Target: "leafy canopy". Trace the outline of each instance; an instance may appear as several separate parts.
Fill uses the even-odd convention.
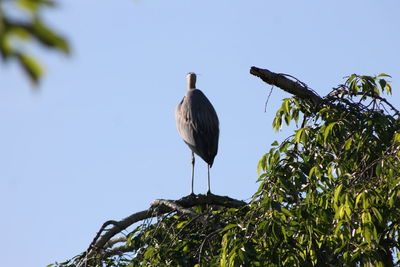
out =
[[[259,208],[255,212],[259,222],[264,221],[268,223],[258,223],[257,233],[272,232],[271,245],[276,242],[272,249],[265,249],[265,257],[271,259],[271,263],[293,265],[355,265],[371,263],[375,266],[391,266],[394,260],[392,255],[398,252],[399,245],[398,241],[400,182],[400,124],[398,111],[385,99],[379,96],[383,93],[391,94],[391,85],[383,78],[389,75],[382,74],[375,77],[351,75],[344,84],[335,89],[326,97],[321,107],[314,111],[308,104],[295,98],[285,99],[274,121],[274,129],[280,129],[283,120],[288,123],[292,120],[299,121],[298,112],[303,114],[301,127],[296,130],[294,134],[280,144],[275,143],[273,147],[260,161],[259,167],[261,185],[253,203]]]

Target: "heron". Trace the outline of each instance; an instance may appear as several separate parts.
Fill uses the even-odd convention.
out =
[[[176,124],[178,131],[184,142],[188,145],[192,152],[192,174],[191,195],[194,194],[194,179],[195,153],[207,163],[208,177],[208,189],[207,194],[211,194],[210,183],[210,169],[214,163],[214,159],[218,151],[219,131],[219,120],[216,111],[211,103],[201,90],[196,88],[196,74],[191,72],[186,75],[188,86],[188,91],[181,101],[177,106],[175,114],[176,120]]]

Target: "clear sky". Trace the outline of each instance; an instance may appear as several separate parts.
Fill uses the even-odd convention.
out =
[[[119,219],[149,207],[151,201],[158,198],[177,199],[188,194],[190,189],[190,151],[180,138],[175,127],[174,109],[186,92],[186,72],[199,72],[197,87],[205,93],[214,105],[220,120],[220,148],[211,172],[212,193],[248,200],[257,189],[257,163],[273,141],[282,139],[291,132],[286,128],[279,133],[273,131],[271,125],[274,114],[286,94],[274,89],[265,114],[264,106],[270,87],[248,73],[252,65],[296,76],[322,95],[344,81],[343,77],[352,73],[372,75],[384,72],[392,75],[394,94],[391,102],[399,107],[400,63],[400,2],[367,0],[351,1],[240,1],[136,0],[100,1],[62,0],[58,9],[44,13],[47,21],[66,35],[71,43],[73,52],[70,58],[33,48],[46,65],[47,74],[38,93],[32,90],[28,81],[15,64],[0,65],[0,198],[1,266],[41,266],[70,258],[85,250],[104,221],[111,219]],[[205,193],[207,189],[206,164],[198,157],[196,172],[195,193]]]

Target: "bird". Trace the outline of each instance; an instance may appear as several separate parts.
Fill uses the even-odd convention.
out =
[[[214,163],[214,159],[218,152],[219,132],[219,120],[216,111],[211,103],[202,91],[196,88],[196,74],[190,71],[186,76],[188,84],[188,91],[176,108],[175,114],[177,130],[184,142],[188,145],[192,152],[192,174],[191,195],[194,195],[194,179],[195,153],[207,163],[208,175],[208,188],[207,195],[211,194],[210,183],[210,169]]]

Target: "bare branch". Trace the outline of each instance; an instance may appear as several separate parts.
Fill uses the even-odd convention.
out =
[[[253,66],[250,70],[250,74],[257,76],[265,82],[271,85],[276,86],[287,92],[300,98],[304,100],[309,100],[317,107],[321,103],[322,99],[321,97],[317,95],[317,94],[307,87],[307,85],[292,76],[284,74],[276,73],[270,71],[266,69],[261,69]],[[289,77],[293,79],[289,79]],[[291,80],[294,79],[295,81]]]

